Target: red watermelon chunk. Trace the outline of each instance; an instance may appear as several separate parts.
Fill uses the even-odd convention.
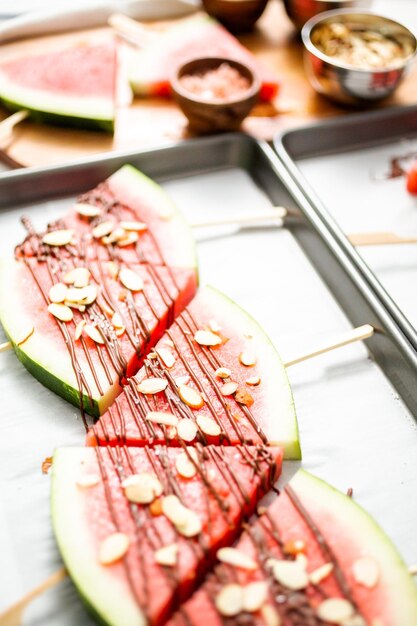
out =
[[[258,500],[275,481],[281,469],[282,451],[278,448],[251,447],[219,448],[201,447],[187,449],[159,447],[138,449],[118,448],[60,448],[54,454],[52,495],[53,523],[58,543],[68,571],[83,597],[104,623],[116,625],[162,624],[176,606],[188,596],[209,567],[218,548],[229,543],[236,537],[243,520],[252,513]],[[191,474],[181,466],[181,459],[191,465]],[[145,484],[152,485],[151,494],[144,489]]]
[[[215,626],[230,622],[247,626],[275,625],[320,626],[327,624],[342,624],[346,626],[405,626],[417,623],[417,590],[398,554],[390,541],[367,513],[346,496],[301,469],[282,493],[258,520],[241,537],[234,550],[219,552],[218,557],[222,562],[206,582],[169,622],[169,626],[199,626],[201,614],[207,626]]]
[[[9,109],[28,109],[35,118],[64,125],[72,125],[113,131],[115,112],[116,47],[113,42],[99,45],[84,43],[67,49],[14,59],[0,65],[0,99]]]
[[[170,96],[170,77],[180,65],[193,58],[211,56],[216,56],[234,59],[247,65],[260,76],[262,83],[260,98],[267,101],[276,97],[280,85],[272,72],[254,57],[250,51],[246,48],[231,34],[215,20],[205,15],[201,15],[179,21],[170,27],[162,34],[154,35],[154,39],[135,55],[131,65],[130,80],[133,89],[136,94],[142,96]]]
[[[167,444],[180,445],[183,440],[190,444],[200,442],[204,444],[249,445],[265,443],[283,446],[287,457],[299,459],[300,453],[296,420],[292,396],[284,366],[271,343],[257,323],[235,304],[214,288],[204,287],[164,335],[146,359],[144,365],[135,377],[129,380],[121,395],[90,431],[87,441],[92,445],[120,445],[137,446]],[[217,343],[212,346],[204,345],[205,341]]]

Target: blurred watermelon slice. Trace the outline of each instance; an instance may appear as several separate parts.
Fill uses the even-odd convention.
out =
[[[66,126],[73,126],[114,132],[115,103],[116,48],[114,43],[95,45],[85,43],[67,49],[38,55],[22,57],[0,64],[0,99],[5,106],[12,110],[27,109],[34,119]]]
[[[170,96],[170,76],[181,65],[192,58],[211,56],[217,56],[235,59],[247,65],[258,74],[262,82],[262,86],[260,96],[262,100],[270,101],[277,95],[279,88],[279,83],[271,71],[261,63],[231,34],[215,20],[205,15],[198,15],[177,22],[165,31],[154,36],[154,40],[146,44],[142,50],[135,54],[132,60],[130,72],[130,81],[134,92],[140,96]]]

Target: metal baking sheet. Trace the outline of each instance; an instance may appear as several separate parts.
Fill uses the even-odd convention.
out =
[[[280,157],[316,211],[325,220],[333,234],[350,258],[355,262],[365,278],[417,350],[417,298],[415,290],[409,287],[417,283],[417,244],[409,244],[359,247],[354,249],[344,235],[349,233],[376,232],[392,232],[404,236],[417,236],[417,199],[407,193],[404,177],[387,180],[380,179],[390,168],[390,158],[414,152],[417,156],[417,106],[379,110],[375,112],[352,115],[284,133],[274,144]]]
[[[417,561],[416,521],[417,464],[414,457],[417,443],[415,378],[417,367],[414,351],[307,202],[269,147],[243,135],[228,135],[192,141],[166,149],[99,158],[68,166],[17,172],[0,176],[0,233],[2,254],[10,254],[23,233],[18,217],[27,213],[38,228],[59,215],[78,193],[93,186],[128,161],[160,181],[190,220],[245,213],[281,203],[298,214],[283,228],[255,228],[242,230],[226,227],[196,232],[202,282],[216,285],[253,314],[265,328],[285,359],[328,337],[368,321],[380,330],[366,345],[356,344],[288,369],[299,420],[305,467],[344,490],[352,486],[355,499],[369,510],[384,527],[409,563]],[[74,408],[35,381],[11,353],[3,353],[0,360],[1,425],[0,454],[0,611],[59,568],[60,561],[51,530],[49,507],[49,476],[41,474],[41,462],[59,445],[84,445],[82,421]],[[69,580],[36,601],[24,617],[26,626],[85,626],[93,624]],[[287,462],[284,475],[290,475],[298,465]]]

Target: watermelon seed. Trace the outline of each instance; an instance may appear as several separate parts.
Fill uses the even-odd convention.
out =
[[[294,590],[300,590],[305,588],[308,586],[309,580],[307,573],[302,565],[296,561],[270,559],[270,563],[272,566],[273,575],[277,582],[278,582],[289,589]]]
[[[250,583],[244,587],[243,592],[243,610],[250,613],[256,612],[260,610],[260,609],[267,599],[268,593],[268,584],[264,581],[259,581]]]
[[[215,371],[215,375],[219,378],[223,379],[227,378],[231,376],[231,370],[222,366]]]
[[[256,364],[257,360],[255,354],[249,351],[244,351],[240,353],[239,358],[240,363],[246,367],[252,367]]]
[[[76,326],[74,337],[75,341],[76,341],[81,337],[83,330],[84,326],[86,325],[86,321],[85,320],[81,320]]]
[[[63,229],[61,230],[57,230],[49,232],[45,234],[42,240],[45,244],[52,246],[63,246],[67,245],[71,242],[74,232],[73,230],[69,229]]]
[[[214,346],[222,344],[222,338],[210,331],[198,330],[194,336],[195,341],[200,345],[207,346]]]
[[[103,238],[111,233],[114,227],[114,222],[109,220],[107,221],[102,222],[92,229],[92,233],[94,238],[99,239]]]
[[[324,579],[328,577],[333,570],[333,564],[329,562],[319,567],[313,571],[309,575],[309,579],[312,585],[317,585],[323,581]]]
[[[252,386],[258,386],[261,382],[261,380],[259,376],[254,376],[249,378],[245,381],[247,385]]]
[[[236,382],[231,381],[231,382],[226,383],[221,387],[220,391],[223,396],[230,396],[234,394],[237,391],[238,387],[238,383]]]
[[[352,569],[354,578],[357,583],[369,588],[375,587],[379,579],[379,567],[377,562],[373,558],[364,556],[358,559],[353,563]]]
[[[125,533],[116,532],[102,541],[99,551],[99,562],[104,565],[109,565],[121,559],[126,554],[129,547],[129,538]]]
[[[226,547],[218,550],[216,555],[218,560],[224,563],[246,570],[252,571],[257,569],[257,563],[250,557],[236,548]]]
[[[100,482],[100,478],[97,474],[91,473],[79,477],[76,482],[77,486],[83,489],[87,489],[92,487],[96,485]]]
[[[133,474],[124,479],[121,484],[127,499],[132,502],[140,504],[149,504],[162,494],[163,490],[161,483],[154,475],[145,472],[140,474]]]
[[[179,548],[177,544],[173,543],[165,546],[157,550],[154,555],[155,556],[155,560],[158,564],[166,566],[176,566]]]
[[[321,602],[321,603],[317,608],[317,614],[320,619],[335,624],[341,624],[350,618],[354,616],[354,608],[350,602],[343,598],[329,598]]]
[[[197,424],[203,433],[209,436],[215,437],[220,435],[221,429],[219,425],[211,418],[205,415],[198,415],[196,419]]]
[[[180,385],[178,388],[178,392],[181,399],[185,403],[192,408],[197,409],[201,408],[204,404],[204,400],[199,392],[193,388],[187,385]]]
[[[100,331],[97,327],[90,324],[86,324],[84,328],[85,333],[96,343],[100,344],[104,344],[104,339]]]
[[[190,442],[194,440],[197,434],[198,430],[196,423],[190,419],[186,418],[179,420],[177,427],[178,436],[183,440],[187,442]]]
[[[268,604],[264,604],[260,610],[263,621],[266,626],[281,626],[281,619],[275,608]]]
[[[176,360],[174,355],[170,350],[163,348],[157,348],[156,351],[163,363],[165,367],[169,369],[173,367],[175,363]]]
[[[73,313],[71,309],[64,304],[58,303],[51,303],[48,307],[48,311],[55,317],[61,321],[66,322],[70,322],[73,318]]]
[[[123,221],[119,223],[121,224],[120,225],[124,230],[128,231],[132,231],[141,232],[147,230],[147,226],[145,223],[137,221]]]
[[[196,466],[195,465],[186,452],[181,452],[176,459],[176,468],[180,476],[184,478],[191,478],[195,476],[197,472]],[[190,456],[192,456],[196,463],[198,462],[196,450],[191,447],[188,452]]]
[[[225,585],[218,594],[215,599],[215,605],[219,613],[225,617],[233,617],[241,613],[243,606],[243,588],[239,585],[235,583],[231,583]]]
[[[66,285],[60,282],[59,282],[52,285],[48,293],[50,301],[54,303],[62,303],[66,299],[67,289]]]
[[[144,284],[142,279],[137,273],[132,270],[128,268],[122,268],[119,273],[119,279],[125,288],[131,291],[135,292],[143,290]]]
[[[96,217],[100,215],[101,214],[101,210],[99,207],[85,203],[76,203],[73,207],[78,214],[85,217]]]
[[[151,378],[143,379],[137,386],[138,391],[143,394],[148,394],[152,395],[163,391],[167,388],[168,384],[167,380],[163,378],[153,377],[155,378]]]
[[[146,420],[155,423],[162,425],[171,426],[176,426],[178,422],[177,418],[174,414],[166,412],[150,411],[146,416]]]

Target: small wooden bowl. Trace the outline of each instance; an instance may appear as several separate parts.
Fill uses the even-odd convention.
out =
[[[249,113],[258,100],[261,83],[259,79],[249,67],[232,59],[216,57],[205,57],[189,61],[178,68],[171,80],[171,87],[174,98],[189,121],[189,129],[198,133],[210,133],[224,131],[238,130],[243,120]],[[222,63],[226,63],[237,70],[240,74],[249,80],[250,84],[249,88],[242,94],[222,100],[208,100],[185,89],[180,80],[183,76],[191,74],[203,74],[208,71],[218,68]]]
[[[203,6],[207,13],[217,19],[229,30],[233,32],[243,32],[251,30],[256,22],[262,14],[267,4],[268,0],[202,0]]]

